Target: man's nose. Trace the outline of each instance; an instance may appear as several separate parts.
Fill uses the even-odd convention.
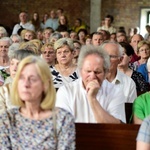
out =
[[[91,79],[96,79],[96,75],[94,71],[92,72],[91,73]]]

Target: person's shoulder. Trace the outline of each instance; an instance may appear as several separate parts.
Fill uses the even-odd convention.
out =
[[[46,20],[46,23],[49,22],[53,21],[51,20],[53,19],[49,18]]]
[[[16,108],[8,109],[6,113],[10,116],[9,117],[13,118],[15,115],[19,113],[19,108],[17,106]]]
[[[81,78],[79,78],[74,81],[66,84],[60,87],[59,89],[68,89],[69,90],[79,88],[80,82],[81,82]]]
[[[55,19],[51,19],[54,21],[58,21],[58,18],[53,18]]]
[[[114,30],[115,30],[117,29],[113,26],[109,27]]]
[[[4,85],[10,83],[12,83],[13,79],[12,80],[11,76],[10,76],[6,78],[4,82]]]
[[[35,26],[30,22],[28,22],[24,25],[29,26]]]
[[[136,103],[138,101],[142,101],[143,102],[148,101],[145,103],[149,103],[150,101],[149,100],[150,96],[150,92],[146,92],[140,95],[136,98]]]
[[[142,74],[141,73],[134,70],[133,71],[132,76],[142,76]]]
[[[103,28],[104,27],[100,26],[97,28],[97,32]]]
[[[71,113],[64,109],[59,107],[56,107],[55,109],[57,116],[62,118],[67,117],[73,118],[73,115]]]
[[[145,64],[141,64],[138,68],[138,71],[141,70],[145,69],[144,70],[146,69],[146,63],[143,63]]]
[[[122,79],[125,83],[127,81],[133,83],[134,83],[134,82],[131,77],[130,77],[122,72],[118,70],[117,73],[118,76],[121,81]]]
[[[18,23],[14,25],[14,28],[19,28],[20,26],[20,24]]]
[[[6,92],[10,92],[12,84],[13,83],[7,83],[2,86],[0,86],[0,93],[3,94]]]
[[[103,79],[102,87],[111,88],[115,86],[116,85],[110,82],[106,79],[104,81]]]
[[[0,120],[4,120],[2,121],[6,120],[10,120],[9,121],[13,120],[13,119],[17,112],[17,108],[12,108],[14,109],[6,110],[1,114],[0,115]]]
[[[114,94],[112,95],[119,93],[123,93],[122,90],[123,89],[119,89],[121,88],[117,86],[117,85],[110,82],[106,79],[103,81],[102,88],[102,90],[106,92],[105,93],[109,95],[110,94]]]
[[[144,85],[149,86],[149,84],[145,79],[141,72],[136,71],[134,70],[131,76],[131,77],[134,81],[137,80],[135,81],[142,83],[140,84],[145,83]],[[147,90],[146,89],[146,91],[147,91]]]
[[[143,120],[143,121],[148,123],[150,126],[150,115]]]
[[[137,97],[136,94],[137,96],[136,92],[137,94],[136,89],[136,85],[133,79],[127,75],[122,72],[118,71],[116,72],[118,72],[117,75],[117,80],[119,81],[118,84],[118,85],[122,86],[122,87],[124,91],[127,95],[126,96],[129,94],[131,94],[133,96],[134,94],[135,97],[133,99]]]

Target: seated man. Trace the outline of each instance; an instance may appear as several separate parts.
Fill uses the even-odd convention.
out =
[[[106,79],[113,84],[114,84],[120,88],[123,91],[124,95],[126,98],[124,102],[133,103],[133,102],[137,96],[136,87],[135,83],[130,77],[125,74],[121,72],[117,69],[119,63],[121,62],[123,54],[123,49],[120,44],[116,42],[106,41],[101,45],[108,54],[110,57],[110,59],[111,65],[107,74]]]
[[[99,47],[95,47],[91,45],[87,45],[89,46],[83,46],[79,55],[78,61],[78,65],[80,72],[81,78],[71,83],[61,87],[57,92],[56,107],[60,107],[72,113],[72,114],[75,118],[75,122],[94,123],[118,123],[125,122],[124,98],[124,96],[121,90],[113,84],[109,83],[105,78],[107,72],[109,68],[110,64],[109,56]]]
[[[110,35],[112,33],[116,33],[116,27],[115,29],[112,25],[114,18],[112,15],[107,15],[105,16],[104,25],[102,26],[97,28],[98,33],[100,30],[105,30],[110,32]]]
[[[16,24],[13,29],[12,35],[15,34],[19,34],[19,29],[24,29],[22,28],[30,30],[35,31],[35,29],[34,25],[29,22],[28,21],[28,13],[24,11],[22,11],[22,13],[21,11],[19,15],[20,23]]]
[[[93,32],[91,35],[92,39],[91,40],[92,45],[96,46],[100,46],[103,42],[104,41],[103,34],[99,32]]]

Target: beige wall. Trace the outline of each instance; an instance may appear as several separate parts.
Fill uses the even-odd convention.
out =
[[[140,9],[144,7],[149,7],[150,9],[150,1],[148,0],[126,0],[122,1],[118,0],[113,1],[111,0],[102,0],[102,11],[101,13],[103,18],[106,14],[112,14],[114,17],[114,26],[118,28],[120,26],[124,26],[126,29],[127,32],[130,27],[140,27]]]

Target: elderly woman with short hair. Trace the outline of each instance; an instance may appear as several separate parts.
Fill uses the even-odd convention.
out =
[[[53,82],[56,89],[57,89],[61,86],[68,83],[77,80],[79,76],[79,72],[76,65],[74,64],[73,63],[74,53],[74,49],[73,40],[69,38],[62,38],[58,40],[54,43],[54,47],[56,54],[57,64],[55,66],[51,67],[51,71],[53,78]]]
[[[4,37],[8,37],[6,36],[8,35],[6,29],[2,26],[0,26],[0,39]]]
[[[12,34],[10,37],[10,38],[12,41],[12,43],[21,43],[22,42],[22,38],[17,34]]]
[[[134,70],[137,70],[138,72],[138,68],[143,64],[145,64],[150,56],[150,43],[147,41],[143,40],[139,42],[137,46],[137,55],[141,58],[139,60],[134,62],[133,64]]]
[[[1,75],[0,81],[0,85],[2,85],[6,78],[7,77],[9,76],[9,63],[8,50],[12,43],[11,39],[8,37],[4,37],[0,39],[0,77]]]
[[[4,85],[0,87],[0,114],[4,112],[5,110],[10,109],[15,107],[12,103],[10,97],[10,91],[12,87],[12,84],[13,80],[15,77],[17,70],[18,65],[22,59],[30,55],[35,55],[33,51],[29,50],[22,49],[18,50],[13,50],[15,51],[9,50],[8,54],[10,61],[10,65],[9,69],[10,71],[10,75],[5,81]]]
[[[59,32],[55,32],[53,33],[52,33],[49,39],[49,42],[55,43],[55,41],[56,41],[61,38],[62,38],[62,36]]]

